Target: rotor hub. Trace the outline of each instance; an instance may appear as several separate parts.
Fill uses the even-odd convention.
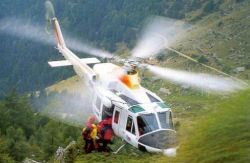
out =
[[[127,74],[132,75],[136,74],[137,72],[138,62],[133,60],[129,60],[124,62],[124,66],[123,67]]]

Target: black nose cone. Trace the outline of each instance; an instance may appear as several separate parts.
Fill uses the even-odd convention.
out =
[[[139,139],[138,141],[142,144],[155,148],[160,149],[165,149],[173,147],[177,142],[176,136],[176,132],[173,130],[162,130],[148,134],[145,135],[140,138]]]

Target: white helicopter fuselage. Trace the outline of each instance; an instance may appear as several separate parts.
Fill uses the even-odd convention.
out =
[[[140,150],[152,152],[163,152],[167,149],[170,148],[175,140],[174,138],[176,133],[173,126],[171,109],[166,105],[163,102],[157,95],[141,86],[139,82],[138,72],[127,72],[124,68],[111,63],[101,63],[97,58],[90,58],[80,59],[66,47],[57,19],[53,17],[55,31],[58,43],[57,47],[60,53],[64,56],[66,60],[60,61],[50,61],[49,63],[51,67],[67,66],[72,65],[77,75],[80,77],[91,92],[89,99],[90,98],[92,105],[92,110],[98,121],[101,121],[108,118],[112,118],[112,127],[116,135],[135,147],[140,149]],[[86,64],[94,64],[93,68],[92,68]]]
[[[165,150],[171,142],[166,139],[172,139],[175,132],[173,129],[172,116],[171,109],[166,105],[163,102],[157,95],[141,86],[139,83],[138,73],[129,75],[125,73],[123,68],[111,63],[101,63],[94,65],[93,69],[96,75],[96,78],[94,82],[96,93],[93,98],[92,108],[95,115],[99,121],[100,121],[106,118],[112,118],[112,127],[116,135],[120,137],[130,144],[142,150],[153,152],[159,152]],[[163,137],[166,133],[169,137]],[[167,141],[167,145],[166,143],[161,141]],[[151,143],[147,142],[151,141]]]

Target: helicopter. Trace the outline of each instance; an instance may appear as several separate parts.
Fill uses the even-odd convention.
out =
[[[174,127],[172,110],[159,96],[140,85],[139,70],[149,71],[154,75],[173,82],[189,84],[194,87],[201,88],[205,87],[210,90],[218,90],[227,92],[236,89],[241,89],[242,85],[238,82],[229,78],[200,74],[191,73],[172,69],[166,69],[162,71],[165,68],[144,63],[142,60],[158,53],[165,48],[165,38],[163,37],[166,32],[162,32],[158,28],[153,34],[154,39],[151,42],[146,40],[142,41],[139,47],[144,45],[143,48],[138,48],[133,50],[130,59],[122,59],[114,55],[95,55],[98,57],[107,58],[119,64],[108,62],[104,63],[95,57],[81,59],[70,50],[66,44],[58,21],[55,15],[52,3],[49,1],[45,1],[46,11],[46,17],[48,24],[52,24],[54,28],[57,44],[56,49],[64,56],[65,60],[55,61],[49,61],[48,64],[52,67],[73,66],[74,71],[91,91],[90,98],[93,113],[98,121],[101,121],[108,118],[112,118],[112,128],[116,136],[142,151],[155,152],[165,152],[169,150],[176,150],[176,132]],[[157,43],[157,47],[153,50],[144,46],[152,43]],[[159,21],[153,21],[151,25],[159,24]],[[164,20],[160,17],[160,22]]]

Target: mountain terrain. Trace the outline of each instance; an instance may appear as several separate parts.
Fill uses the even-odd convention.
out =
[[[218,95],[190,88],[185,85],[179,85],[159,79],[146,72],[140,72],[141,84],[157,94],[172,108],[174,115],[174,121],[180,143],[176,157],[170,158],[160,154],[144,153],[128,145],[123,148],[119,154],[103,153],[93,153],[86,155],[83,151],[83,143],[80,133],[90,114],[89,105],[84,99],[86,95],[84,88],[77,77],[71,77],[75,74],[71,68],[50,68],[46,61],[62,59],[57,53],[53,46],[43,43],[35,42],[11,35],[1,28],[10,20],[23,20],[23,23],[37,25],[43,29],[45,25],[44,17],[45,13],[43,0],[35,1],[30,0],[20,1],[1,0],[0,4],[0,100],[0,113],[1,117],[0,124],[0,162],[19,162],[27,157],[38,161],[53,162],[56,151],[59,146],[65,148],[73,139],[77,143],[66,149],[65,162],[199,162],[250,162],[249,149],[250,143],[249,134],[250,116],[249,89],[226,95]],[[132,1],[124,0],[75,0],[71,1],[61,0],[53,0],[57,17],[64,32],[89,44],[114,53],[122,57],[127,57],[139,38],[140,33],[147,18],[152,15],[164,16],[186,22],[190,27],[187,32],[177,39],[173,47],[179,51],[184,53],[201,63],[211,66],[249,83],[250,75],[250,34],[249,30],[250,24],[250,2],[246,0],[139,0]],[[197,72],[208,72],[212,74],[217,74],[200,65],[187,60],[175,53],[167,50],[149,61],[153,64]],[[116,137],[111,148],[115,150],[124,143]],[[77,56],[85,57],[89,55],[76,51]]]
[[[62,27],[63,32],[84,41],[103,49],[121,54],[126,49],[131,50],[134,46],[146,19],[153,15],[158,15],[185,21],[194,27],[189,34],[191,34],[181,39],[181,43],[175,45],[174,47],[183,52],[197,59],[200,57],[210,64],[224,71],[244,79],[248,79],[249,69],[248,57],[247,53],[249,49],[249,31],[247,30],[249,26],[249,2],[246,0],[222,0],[224,1],[214,0],[209,1],[201,0],[187,0],[189,1],[163,0],[158,1],[148,0],[139,1],[111,0],[103,1],[99,0],[87,1],[89,0],[77,1],[54,0],[55,11]],[[75,73],[70,68],[52,69],[48,66],[47,61],[52,60],[61,59],[61,56],[57,54],[52,46],[45,43],[39,43],[12,35],[1,28],[0,33],[1,38],[0,47],[1,51],[0,60],[0,85],[4,85],[0,90],[1,97],[14,86],[18,87],[20,92],[41,90],[56,82],[71,76]],[[36,1],[27,0],[18,2],[4,0],[0,3],[2,10],[0,11],[1,27],[12,23],[16,26],[15,21],[21,21],[23,25],[30,23],[35,26],[39,26],[42,31],[46,24],[45,17],[44,0]],[[177,65],[183,65],[182,60],[178,59]],[[80,56],[87,56],[81,53],[76,53]],[[165,56],[160,59],[165,59],[169,56]],[[35,33],[30,33],[30,35],[35,35]],[[184,60],[185,63],[190,63]]]

